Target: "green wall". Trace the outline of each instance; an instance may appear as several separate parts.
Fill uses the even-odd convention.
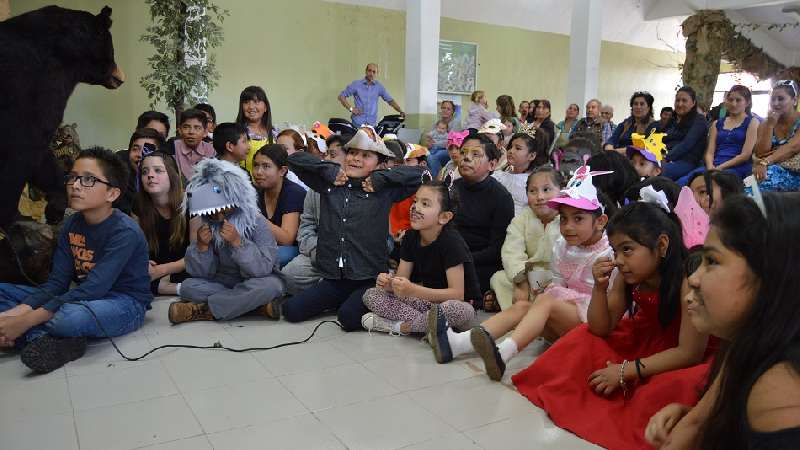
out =
[[[309,123],[315,120],[325,121],[332,116],[347,117],[347,113],[338,103],[336,96],[347,83],[362,76],[366,62],[377,62],[380,68],[379,78],[404,108],[404,63],[405,21],[403,12],[345,5],[314,0],[216,0],[217,4],[231,12],[224,23],[225,41],[216,52],[221,81],[208,100],[216,108],[219,122],[235,119],[239,92],[244,86],[255,84],[264,87],[271,102],[275,123]],[[515,100],[546,97],[553,103],[554,118],[560,119],[566,106],[566,84],[569,59],[569,40],[567,36],[442,18],[440,38],[479,43],[479,87],[492,98],[509,93]],[[146,60],[153,48],[139,41],[139,37],[150,22],[147,6],[141,0],[67,0],[58,3],[63,6],[97,13],[106,3],[113,8],[113,34],[117,61],[127,75],[127,82],[115,92],[100,87],[80,85],[69,102],[64,121],[78,123],[82,146],[101,145],[119,149],[126,145],[138,114],[148,108],[149,101],[138,79],[148,71]],[[683,55],[606,42],[602,42],[599,97],[616,108],[617,121],[625,115],[629,95],[636,89],[648,89],[656,98],[656,107],[670,105],[680,76],[677,66],[683,59]],[[52,0],[11,0],[12,16],[50,4]],[[382,102],[379,115],[391,113],[392,109]]]

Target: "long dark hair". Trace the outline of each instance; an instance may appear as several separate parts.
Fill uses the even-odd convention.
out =
[[[535,153],[536,155],[533,161],[530,161],[526,172],[529,172],[538,167],[546,163],[548,159],[547,152],[547,142],[545,136],[538,134],[542,131],[537,129],[535,138],[525,133],[517,133],[512,136],[509,142],[509,148],[514,141],[518,139],[522,140],[528,149],[528,153]]]
[[[643,98],[647,104],[649,112],[643,124],[647,125],[653,121],[654,115],[653,109],[654,97],[648,92],[636,92],[630,97],[629,105],[632,109],[635,98]],[[633,127],[636,123],[636,120],[631,113],[631,124]]]
[[[640,181],[640,178],[630,162],[626,157],[614,151],[603,151],[592,156],[587,163],[593,171],[614,171],[610,174],[592,177],[592,181],[596,188],[602,191],[606,194],[615,202],[619,205],[623,205],[625,198],[625,192],[632,186]]]
[[[448,175],[443,182],[425,178],[419,188],[429,188],[434,190],[438,195],[441,207],[441,212],[452,212],[454,216],[457,214],[459,206],[459,198],[456,189],[452,185],[451,179]],[[451,220],[444,226],[447,227],[455,222]]]
[[[683,119],[679,120],[677,113],[673,113],[672,121],[672,125],[673,125],[679,128],[690,128],[698,115],[697,108],[696,92],[692,87],[688,86],[682,86],[676,93],[676,98],[678,93],[683,92],[690,96],[695,105]]]
[[[262,101],[266,104],[265,112],[261,119],[261,124],[267,131],[267,139],[269,143],[273,143],[273,138],[272,134],[274,130],[272,120],[271,106],[264,90],[258,86],[248,86],[241,92],[239,101],[238,112],[236,122],[241,124],[247,127],[247,122],[245,118],[242,106],[244,103],[250,100]]]
[[[684,263],[687,254],[683,241],[680,220],[673,213],[667,213],[660,207],[654,204],[639,202],[635,202],[627,205],[620,210],[610,219],[607,230],[609,236],[617,234],[624,234],[640,244],[652,250],[656,249],[659,237],[663,234],[668,238],[669,242],[665,256],[661,259],[658,269],[661,279],[659,287],[659,305],[658,316],[660,325],[665,329],[679,315],[681,307],[681,290],[685,276]],[[628,309],[632,308],[632,294],[635,286],[626,285],[625,290]]]
[[[754,201],[746,196],[731,196],[711,220],[716,229],[724,246],[742,256],[759,282],[752,306],[726,347],[717,357],[722,363],[719,394],[708,419],[701,430],[699,449],[747,449],[749,427],[746,406],[751,389],[760,376],[776,364],[786,361],[800,375],[800,310],[797,306],[797,293],[800,289],[800,278],[790,268],[800,266],[800,255],[797,251],[796,238],[800,231],[800,193],[765,193],[763,199],[768,220],[764,217]]]

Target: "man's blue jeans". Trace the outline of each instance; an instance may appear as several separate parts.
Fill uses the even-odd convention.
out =
[[[46,334],[58,337],[79,337],[100,338],[120,336],[139,329],[144,323],[145,305],[128,295],[110,292],[105,298],[78,302],[81,304],[65,303],[57,310],[49,321],[29,329],[24,335],[17,339],[16,344],[19,347]],[[0,313],[10,309],[20,304],[29,295],[37,289],[29,286],[0,283]],[[102,330],[95,319],[86,307],[90,308],[102,325]]]

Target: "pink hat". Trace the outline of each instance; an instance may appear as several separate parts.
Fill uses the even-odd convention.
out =
[[[452,131],[448,132],[448,136],[447,147],[454,145],[460,148],[463,143],[463,141],[469,134],[469,130],[465,130],[460,132],[456,131]]]
[[[577,170],[567,185],[566,189],[561,191],[561,196],[553,199],[548,202],[549,207],[556,209],[561,205],[568,205],[583,210],[592,211],[603,208],[597,197],[597,191],[592,182],[592,176],[596,176],[613,173],[612,171],[602,171],[592,172],[589,166],[584,165]]]
[[[685,246],[688,250],[695,246],[703,244],[710,227],[709,217],[696,201],[693,193],[689,187],[682,187],[677,203],[674,209],[675,214],[680,218],[682,227],[682,234]]]

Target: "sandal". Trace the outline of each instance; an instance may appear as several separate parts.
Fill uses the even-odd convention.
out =
[[[501,308],[497,300],[495,292],[492,290],[488,290],[483,296],[483,310],[487,312],[500,312]]]

